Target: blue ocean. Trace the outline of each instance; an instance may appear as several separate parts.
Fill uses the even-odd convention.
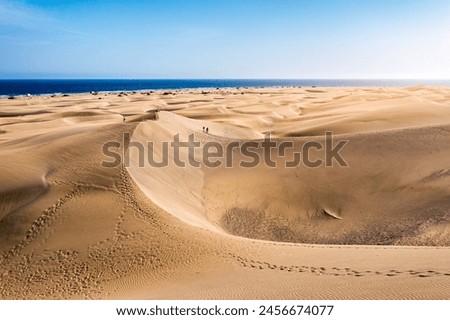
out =
[[[60,79],[56,80],[0,80],[0,96],[10,96],[31,94],[32,95],[57,94],[64,94],[93,92],[128,91],[168,89],[201,88],[246,87],[275,86],[324,86],[333,87],[356,86],[356,87],[387,86],[441,85],[450,86],[450,80],[364,80],[310,79],[287,80],[279,79],[146,79],[142,80],[124,79],[85,79],[68,79],[62,80]]]

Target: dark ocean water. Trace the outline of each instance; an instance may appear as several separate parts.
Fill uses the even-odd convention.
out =
[[[359,80],[315,79],[284,80],[262,79],[255,80],[247,79],[220,79],[216,80],[212,79],[184,79],[178,80],[174,79],[122,80],[95,80],[91,79],[87,80],[74,79],[72,80],[0,80],[0,96],[26,95],[27,94],[37,95],[48,94],[75,93],[119,91],[128,91],[170,89],[195,88],[238,87],[281,86],[330,86],[334,87],[351,86],[401,86],[426,85],[450,85],[450,80]]]

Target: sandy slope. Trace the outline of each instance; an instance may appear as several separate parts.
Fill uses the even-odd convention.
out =
[[[450,189],[450,90],[445,88],[415,87],[409,88],[280,88],[197,90],[151,93],[82,95],[0,99],[0,294],[1,298],[196,298],[342,299],[347,298],[447,298],[450,287],[450,229],[449,225]],[[225,148],[232,141],[261,141],[268,131],[278,143],[292,141],[297,150],[310,141],[325,143],[325,131],[334,131],[334,143],[349,140],[341,154],[349,166],[308,168],[302,165],[286,169],[282,163],[293,152],[271,154],[278,167],[271,168],[263,164],[251,169],[234,166],[230,168],[177,167],[170,155],[168,167],[139,166],[138,141],[148,149],[148,141],[153,142],[154,159],[160,159],[162,142],[171,141],[176,133],[185,142],[191,133],[202,146],[215,141]],[[104,167],[101,162],[114,160],[101,152],[106,142],[120,142],[117,152],[129,153],[130,166]],[[247,159],[235,148],[234,163]],[[123,148],[123,133],[131,136],[131,144]],[[183,149],[179,158],[188,161],[188,153]],[[203,163],[200,148],[193,157]],[[262,159],[264,151],[259,147],[254,150]],[[311,155],[320,157],[325,155],[319,151]],[[206,126],[210,129],[208,135],[201,129]]]

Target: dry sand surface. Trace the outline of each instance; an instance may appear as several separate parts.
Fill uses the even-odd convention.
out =
[[[181,90],[165,92],[107,93],[77,95],[3,98],[0,103],[0,298],[8,299],[351,299],[448,299],[450,291],[450,88],[417,87],[405,88],[280,88]],[[333,161],[331,166],[286,168],[282,162],[293,157],[293,149],[271,155],[277,165],[273,168],[263,163],[251,168],[234,166],[212,168],[204,165],[201,150],[196,150],[194,159],[201,160],[201,166],[178,167],[170,153],[168,167],[139,166],[139,142],[147,149],[152,141],[155,160],[163,153],[162,141],[172,141],[176,133],[185,142],[191,134],[201,146],[213,142],[225,148],[232,142],[258,142],[253,152],[263,158],[265,154],[260,144],[268,132],[275,143],[292,142],[297,151],[312,140],[326,146],[326,131],[334,132],[333,144],[348,141],[340,153],[348,167]],[[117,142],[116,151],[128,154],[129,164],[105,168],[101,162],[115,159],[103,153],[103,144]],[[233,148],[233,161],[248,160],[238,148]],[[131,144],[124,146],[124,132],[131,136]],[[311,154],[314,159],[324,156],[323,149]],[[187,148],[181,150],[180,159],[188,160]]]

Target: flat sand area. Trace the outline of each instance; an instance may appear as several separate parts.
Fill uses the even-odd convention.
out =
[[[18,97],[0,100],[0,299],[449,299],[450,288],[450,88],[417,86],[405,88],[231,88]],[[193,154],[183,147],[177,156],[186,166],[177,165],[170,143],[166,166],[160,168],[147,162],[149,153],[157,160],[164,159],[164,142],[173,142],[176,138],[184,142],[193,136],[198,147]],[[237,145],[223,160],[233,164],[214,167],[205,163],[205,145],[225,150],[233,143]],[[303,151],[300,158],[308,161],[323,160],[316,168],[303,162],[289,168],[285,161],[294,159],[296,152],[313,143],[309,159]],[[270,136],[273,144],[291,143],[292,148],[272,150],[269,154],[274,166],[262,161],[269,155],[262,143]],[[333,158],[327,166],[327,148],[344,143],[339,153],[346,165]],[[235,164],[250,161],[256,157],[260,159],[248,168]],[[245,154],[243,143],[252,143]],[[189,160],[200,162],[198,166],[189,165]],[[332,142],[326,132],[332,132]]]

